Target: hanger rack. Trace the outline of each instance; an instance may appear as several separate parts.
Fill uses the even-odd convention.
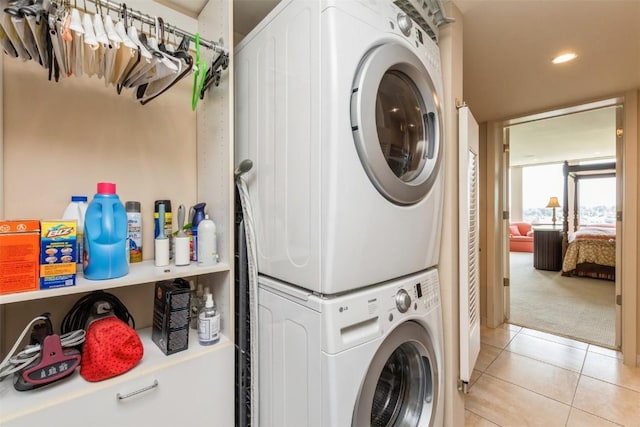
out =
[[[138,20],[143,23],[154,26],[158,25],[156,18],[152,16],[130,8],[123,4],[108,0],[89,0],[87,1],[96,5],[96,8],[101,7],[120,13],[126,9],[127,16]],[[201,46],[222,54],[227,54],[226,50],[219,43],[201,38],[199,40],[200,47]],[[180,36],[187,37],[194,41],[196,36],[193,34],[174,26],[164,23],[163,26],[165,30]]]

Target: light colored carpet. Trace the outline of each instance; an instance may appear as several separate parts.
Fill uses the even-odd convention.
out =
[[[575,339],[611,348],[615,346],[615,284],[611,281],[588,278],[566,277],[559,272],[533,269],[533,253],[510,252],[510,323]]]

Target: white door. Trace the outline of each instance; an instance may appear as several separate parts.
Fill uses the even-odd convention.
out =
[[[510,138],[510,130],[507,126],[503,131],[503,145],[502,168],[502,197],[503,201],[502,230],[502,245],[503,289],[503,293],[504,321],[508,321],[510,318],[510,244],[509,238],[510,234],[509,229],[511,215],[510,208],[510,178],[510,158],[509,154]]]
[[[427,69],[419,58],[405,46],[393,43],[388,43],[371,49],[362,61],[353,84],[351,100],[351,124],[357,151],[363,166],[376,189],[391,202],[402,205],[409,205],[419,202],[428,194],[438,174],[443,150],[441,132],[442,126],[441,103]]]
[[[479,130],[478,125],[468,107],[464,106],[458,109],[459,139],[459,243],[460,251],[459,255],[460,345],[460,378],[463,383],[469,383],[480,349],[480,299],[479,282],[480,278],[479,265],[479,186]]]
[[[623,192],[623,166],[624,162],[623,155],[624,151],[623,144],[624,108],[620,104],[616,109],[616,242],[622,242],[622,220]],[[622,348],[622,281],[621,279],[622,245],[616,243],[616,248],[615,293],[616,297],[615,308],[615,346],[620,349]]]

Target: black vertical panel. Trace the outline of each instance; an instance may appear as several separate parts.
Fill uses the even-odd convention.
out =
[[[235,265],[235,329],[235,377],[236,381],[235,394],[235,414],[236,426],[241,427],[250,426],[250,398],[251,394],[250,381],[251,377],[250,352],[250,321],[249,298],[248,257],[241,201],[236,187],[235,196],[235,217],[236,239],[234,259]]]

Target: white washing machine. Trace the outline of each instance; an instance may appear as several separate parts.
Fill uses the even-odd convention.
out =
[[[443,426],[444,394],[444,371],[442,317],[437,269],[430,270],[339,296],[320,297],[310,292],[261,276],[259,292],[260,425],[265,427],[336,426],[404,426]]]
[[[438,46],[390,0],[338,1],[308,1],[284,0],[237,46],[235,54],[236,160],[251,159],[255,165],[246,177],[253,206],[257,243],[259,272],[325,295],[343,292],[437,266],[440,244],[443,189],[443,93]]]

